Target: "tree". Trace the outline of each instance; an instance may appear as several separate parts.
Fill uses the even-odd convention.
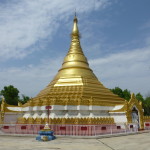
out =
[[[150,97],[150,90],[146,95],[146,97]]]
[[[125,99],[129,101],[131,97],[130,91],[126,89],[123,91],[124,99]]]
[[[123,92],[121,88],[117,87],[113,88],[115,89],[110,89],[112,92],[122,98],[124,98]]]
[[[146,116],[150,116],[150,91],[148,94],[146,98],[144,98],[140,92],[136,94],[136,99],[142,102],[143,107],[144,111],[144,115]],[[131,95],[129,90],[125,89],[125,90],[120,89],[122,88],[116,87],[114,89],[110,89],[113,93],[118,95],[118,96],[127,100],[130,100]]]
[[[6,103],[12,105],[18,105],[19,96],[18,93],[19,95],[19,90],[12,85],[8,85],[10,86],[4,86],[4,88],[5,89],[1,90],[0,95],[3,96],[4,96]]]
[[[114,94],[118,95],[118,96],[127,100],[129,100],[131,96],[130,91],[126,89],[124,90],[120,89],[122,88],[116,87],[114,89],[110,89]]]
[[[143,102],[144,100],[143,95],[142,97],[141,93],[137,93],[136,95],[136,99]]]
[[[144,115],[149,116],[150,116],[150,97],[146,97],[142,104],[143,104],[144,111]]]
[[[18,100],[23,104],[27,103],[30,98],[31,97],[26,96],[22,94],[22,99]]]

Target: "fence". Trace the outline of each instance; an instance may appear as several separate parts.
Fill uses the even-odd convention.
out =
[[[127,124],[129,125],[123,124],[105,124],[101,125],[49,125],[51,129],[52,130],[53,130],[55,135],[61,135],[78,136],[96,136],[110,134],[116,134],[125,133],[125,134],[130,132],[138,132],[138,128],[137,124]],[[6,134],[38,134],[38,131],[44,128],[44,126],[42,123],[41,125],[37,124],[4,124],[0,126],[1,130],[1,133]]]

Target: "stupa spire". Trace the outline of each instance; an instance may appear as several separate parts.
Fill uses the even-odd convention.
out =
[[[78,25],[78,20],[76,15],[76,11],[75,14],[73,22],[73,25],[72,34],[70,35],[74,36],[78,36],[78,38],[80,34],[79,33],[78,26],[77,23]]]
[[[89,67],[89,65],[87,61],[87,59],[84,54],[81,47],[80,42],[80,33],[78,27],[78,20],[76,14],[76,12],[73,20],[73,26],[71,34],[71,41],[69,50],[65,58],[64,59],[61,70],[72,68],[74,71],[74,68],[83,68],[88,70],[92,70]]]

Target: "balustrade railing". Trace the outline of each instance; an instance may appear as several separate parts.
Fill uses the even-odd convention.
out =
[[[52,131],[53,130],[55,135],[78,136],[97,136],[109,134],[118,134],[125,133],[123,134],[134,132],[138,132],[138,128],[137,124],[127,124],[129,125],[123,124],[105,124],[101,125],[49,125]],[[38,134],[38,131],[42,130],[44,127],[44,125],[42,124],[2,124],[4,125],[0,125],[0,128],[1,134]],[[145,125],[146,129],[150,129],[150,122],[148,127],[148,123],[145,123]]]

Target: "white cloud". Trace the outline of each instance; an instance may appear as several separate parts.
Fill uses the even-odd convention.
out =
[[[116,86],[118,86],[124,89],[128,89],[135,93],[140,92],[144,95],[146,95],[150,90],[150,54],[149,47],[141,49],[136,49],[131,51],[127,51],[122,53],[111,54],[108,56],[104,58],[95,59],[89,60],[89,63],[94,72],[101,82],[108,88],[113,88]],[[11,84],[18,88],[22,94],[25,94],[33,97],[34,96],[41,90],[48,85],[48,83],[52,80],[54,76],[57,72],[61,65],[63,58],[55,58],[55,60],[49,59],[51,60],[45,60],[39,63],[41,64],[37,66],[31,65],[26,66],[28,67],[18,68],[9,68],[0,71],[1,87],[1,88],[6,85],[10,85]]]
[[[67,19],[70,15],[72,15],[76,7],[78,13],[89,12],[93,10],[102,9],[106,7],[106,6],[110,4],[109,0],[96,0],[90,1],[92,0],[79,0],[73,1],[75,0],[63,0],[65,1],[57,0],[23,0],[21,1],[18,0],[11,2],[0,5],[0,21],[1,19],[0,26],[0,60],[4,59],[5,57],[5,60],[11,58],[23,58],[29,54],[38,49],[39,48],[34,46],[43,39],[45,39],[48,37],[52,37],[53,33],[57,30],[59,26],[59,22],[63,20],[63,19]]]
[[[124,52],[112,54],[104,58],[95,59],[91,60],[90,61],[91,66],[98,77],[104,84],[106,86],[109,88],[113,88],[116,86],[118,86],[124,89],[128,89],[135,93],[140,92],[144,94],[148,94],[146,93],[150,91],[150,47],[145,47],[145,48],[130,50]]]
[[[60,67],[62,62],[62,58],[58,58],[54,60],[50,59],[42,61],[41,61],[40,65],[36,66],[32,65],[32,64],[25,67],[13,67],[1,70],[0,73],[0,77],[1,81],[0,84],[1,90],[4,86],[13,85],[18,88],[21,94],[24,94],[30,96],[35,96],[41,90],[48,85],[48,84],[53,78],[57,71]]]

